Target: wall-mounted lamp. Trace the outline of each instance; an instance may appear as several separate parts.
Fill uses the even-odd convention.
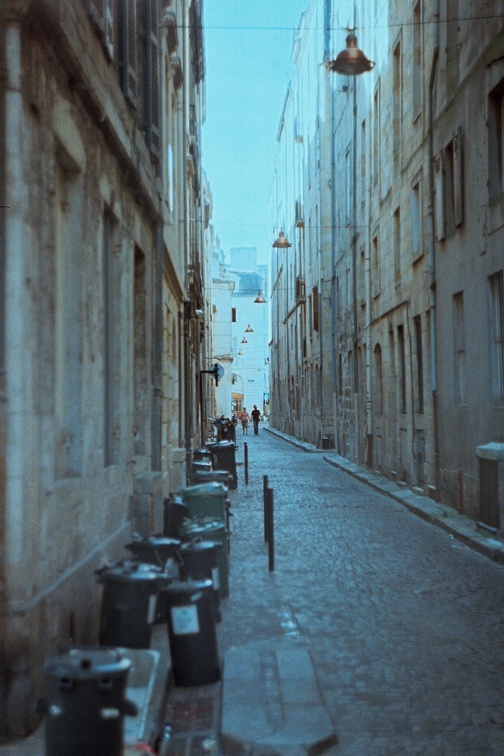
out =
[[[289,242],[283,231],[284,230],[281,230],[278,237],[272,245],[273,248],[289,248],[292,246]]]
[[[258,294],[259,295],[255,298],[254,303],[266,303],[266,299],[263,296],[261,291],[259,291]]]

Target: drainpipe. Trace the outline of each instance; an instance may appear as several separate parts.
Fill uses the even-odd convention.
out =
[[[434,120],[433,109],[434,90],[439,54],[439,25],[440,21],[439,6],[439,0],[434,1],[434,45],[428,93],[428,159],[429,201],[428,216],[429,226],[429,262],[430,284],[430,326],[431,348],[431,384],[433,407],[434,445],[435,491],[436,499],[439,499],[440,491],[439,438],[438,396],[437,375],[437,337],[436,314],[436,266],[434,216],[434,173],[433,169],[434,151],[433,124]]]
[[[336,166],[335,143],[334,127],[335,113],[334,101],[335,95],[335,87],[330,85],[331,127],[330,131],[331,147],[331,191],[330,195],[331,201],[331,341],[332,375],[333,413],[333,423],[334,445],[336,450],[339,451],[338,422],[338,404],[337,359],[336,336],[336,228],[335,205],[336,177]]]
[[[189,32],[189,7],[191,0],[182,0],[184,38],[183,57],[183,83],[182,87],[183,99],[183,117],[182,140],[183,166],[182,184],[183,196],[183,255],[185,270],[184,293],[188,298],[189,288],[189,262],[188,257],[190,248],[189,231],[189,210],[187,172],[187,140],[189,121],[189,94],[188,89],[190,81]],[[184,426],[186,469],[186,481],[188,478],[191,467],[192,445],[191,434],[191,360],[190,324],[189,320],[190,310],[188,304],[184,304],[183,319],[184,359]]]
[[[354,428],[355,436],[354,440],[355,450],[355,462],[359,464],[360,455],[359,450],[359,377],[358,354],[358,324],[357,319],[358,315],[357,296],[357,225],[356,221],[357,203],[357,182],[356,178],[357,160],[357,83],[355,75],[353,81],[353,130],[352,163],[353,170],[352,185],[352,224],[351,228],[352,238],[352,254],[353,262],[352,266],[353,310],[353,336],[354,348],[353,371],[354,393]]]
[[[373,426],[372,403],[372,357],[371,348],[372,344],[371,331],[371,227],[371,186],[369,165],[366,165],[366,169],[365,174],[368,185],[366,193],[366,223],[367,227],[366,240],[365,265],[365,290],[366,312],[365,336],[366,350],[366,416],[367,438],[367,464],[368,468],[373,468]],[[364,155],[371,155],[364,144]],[[370,117],[366,120],[370,123]]]
[[[163,318],[163,224],[161,218],[156,225],[155,272],[155,301],[153,359],[153,387],[151,433],[151,470],[156,471],[161,471],[162,467],[161,419],[162,373]]]

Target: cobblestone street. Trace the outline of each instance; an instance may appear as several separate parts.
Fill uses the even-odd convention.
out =
[[[243,484],[243,467],[239,469],[240,486],[232,495],[231,589],[219,628],[220,652],[247,643],[284,641],[308,649],[340,744],[329,752],[354,756],[377,756],[383,754],[487,755],[504,753],[504,691],[502,634],[504,614],[503,567],[469,549],[443,531],[413,515],[405,507],[329,465],[320,453],[307,453],[262,429],[259,436],[248,435],[249,486]],[[275,573],[268,572],[267,548],[263,540],[263,475],[267,475],[275,497]],[[239,437],[238,459],[243,459],[243,439]]]

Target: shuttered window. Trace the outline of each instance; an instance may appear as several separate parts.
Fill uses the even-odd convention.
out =
[[[159,71],[159,39],[158,35],[159,23],[159,0],[145,0],[145,13],[143,18],[145,47],[144,54],[144,76],[145,86],[144,109],[146,129],[146,140],[149,148],[155,155],[159,157],[160,143],[160,94]]]

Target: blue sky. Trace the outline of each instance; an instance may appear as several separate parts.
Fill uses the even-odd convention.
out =
[[[209,180],[213,197],[213,224],[228,259],[230,247],[257,246],[259,262],[270,262],[271,228],[268,203],[273,174],[277,131],[288,85],[293,73],[291,58],[293,39],[301,14],[309,7],[309,0],[203,0],[204,26],[206,97],[206,121],[203,127],[203,165]]]

